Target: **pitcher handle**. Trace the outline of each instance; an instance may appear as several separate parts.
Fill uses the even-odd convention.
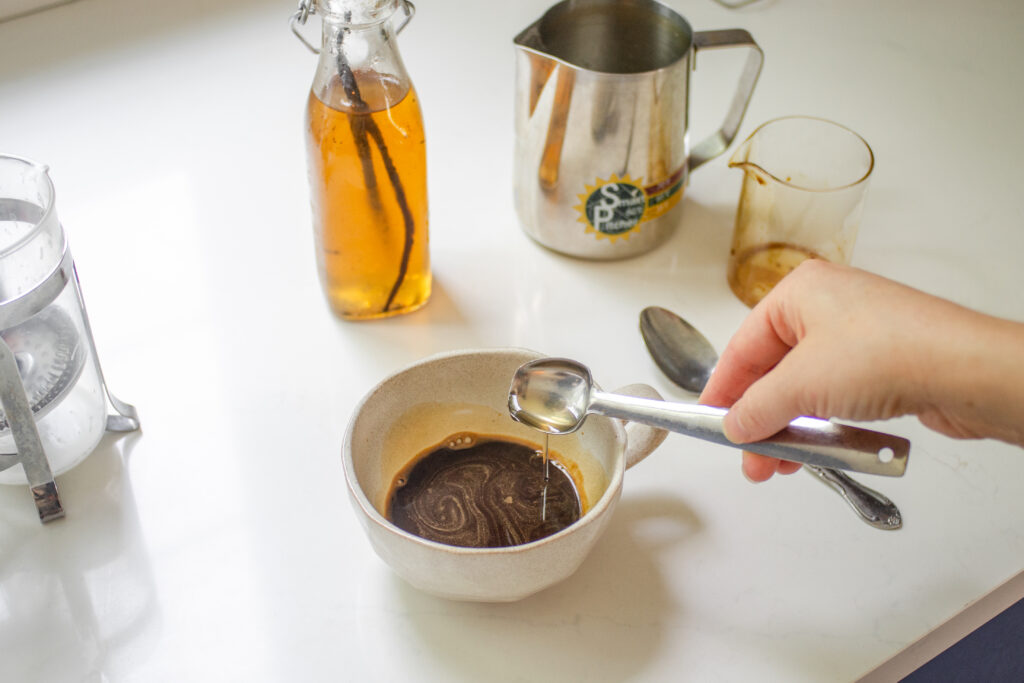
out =
[[[747,60],[744,66],[734,98],[723,122],[717,132],[702,140],[693,147],[689,159],[689,170],[692,171],[704,163],[722,154],[729,146],[738,132],[758,78],[763,64],[763,52],[747,31],[742,29],[727,29],[695,32],[693,38],[695,52],[706,49],[711,49],[746,46],[750,48]],[[696,54],[693,63],[695,68]]]

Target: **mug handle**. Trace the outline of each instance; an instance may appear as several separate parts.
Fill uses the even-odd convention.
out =
[[[638,423],[620,420],[627,434],[627,440],[625,456],[625,468],[628,469],[645,458],[651,453],[664,441],[668,434],[666,430]],[[657,390],[647,384],[632,384],[618,389],[614,393],[636,397],[660,400],[665,400]]]
[[[763,63],[763,52],[746,29],[727,29],[695,32],[693,36],[693,44],[696,52],[701,50],[745,46],[750,48],[733,101],[720,128],[713,134],[697,143],[692,149],[689,159],[689,171],[722,154],[729,146],[737,134],[759,76]],[[693,60],[693,68],[696,69],[696,53]]]

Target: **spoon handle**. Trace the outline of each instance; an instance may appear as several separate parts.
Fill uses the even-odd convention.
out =
[[[887,530],[896,530],[902,527],[902,518],[898,507],[884,495],[856,481],[837,470],[808,465],[806,469],[824,483],[839,493],[865,522],[876,528]]]
[[[798,418],[780,432],[766,440],[737,445],[725,437],[721,424],[727,410],[722,408],[631,397],[596,391],[592,394],[588,412],[646,424],[720,444],[778,458],[821,467],[888,476],[902,476],[905,472],[910,444],[908,440],[896,436],[808,417]]]

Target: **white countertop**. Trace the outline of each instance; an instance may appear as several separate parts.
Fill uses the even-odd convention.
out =
[[[720,157],[696,172],[684,198],[683,222],[670,242],[648,255],[616,263],[586,263],[551,254],[524,237],[511,208],[513,35],[543,13],[549,0],[491,3],[425,0],[400,42],[425,110],[428,146],[434,296],[419,313],[381,322],[348,325],[331,318],[316,281],[302,139],[302,112],[315,61],[288,31],[289,2],[85,0],[0,24],[0,148],[50,165],[109,387],[140,410],[142,434],[107,438],[84,463],[58,479],[68,518],[40,526],[26,488],[0,489],[0,681],[479,681],[851,680],[871,670],[1024,569],[1024,451],[1001,443],[950,441],[908,418],[877,425],[914,441],[909,471],[903,479],[861,478],[899,503],[906,525],[896,533],[863,525],[834,493],[803,472],[754,487],[740,475],[738,452],[672,435],[654,455],[630,472],[611,526],[573,579],[526,600],[510,605],[460,604],[425,596],[396,578],[369,547],[346,498],[338,451],[350,410],[367,389],[395,369],[435,352],[468,347],[521,346],[585,361],[604,387],[647,381],[668,397],[687,399],[649,361],[636,327],[641,308],[659,304],[683,314],[721,349],[747,312],[726,285],[724,270],[741,176]],[[833,119],[863,134],[878,160],[853,263],[992,314],[1023,320],[1024,211],[1020,189],[1024,4],[1010,0],[823,3],[812,0],[767,0],[734,12],[707,0],[669,0],[698,29],[746,27],[765,50],[765,67],[740,136],[772,117],[799,112]],[[724,114],[743,54],[702,56],[694,80],[691,130],[699,138]]]

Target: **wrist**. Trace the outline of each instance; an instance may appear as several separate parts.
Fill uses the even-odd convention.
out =
[[[1024,446],[1024,324],[1005,320],[963,309],[948,328],[932,329],[933,347],[942,351],[922,356],[922,373],[927,375],[922,384],[926,389],[921,414],[931,413],[940,417],[949,427],[946,431],[957,436],[998,439]]]

